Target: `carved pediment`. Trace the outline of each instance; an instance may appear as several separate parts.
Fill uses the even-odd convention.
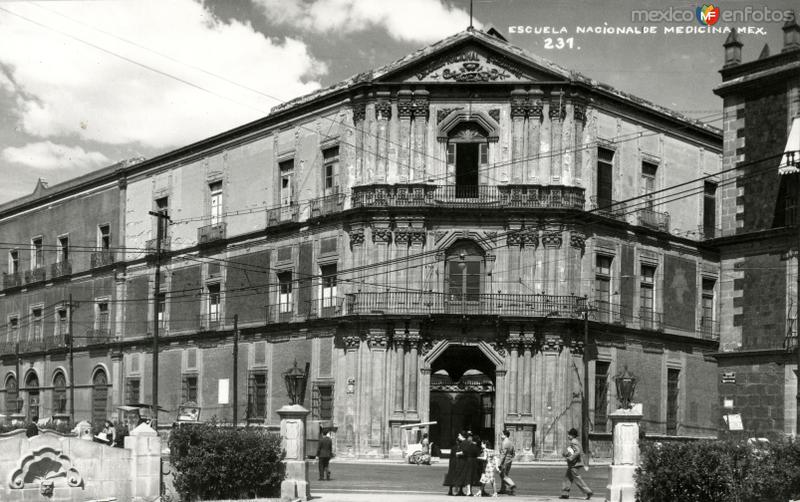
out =
[[[545,69],[532,68],[521,64],[501,52],[474,45],[469,45],[458,49],[439,54],[435,54],[425,61],[420,62],[402,70],[393,78],[386,78],[381,80],[404,81],[410,83],[419,83],[434,82],[438,83],[459,82],[526,82],[552,79],[553,75],[548,75]]]
[[[21,459],[18,468],[11,475],[8,484],[11,489],[20,489],[26,486],[46,483],[51,487],[54,480],[63,479],[65,484],[70,487],[78,487],[83,485],[83,480],[81,475],[73,465],[71,458],[60,450],[50,447],[45,447],[30,453]]]

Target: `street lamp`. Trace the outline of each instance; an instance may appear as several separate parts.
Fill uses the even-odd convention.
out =
[[[636,377],[628,371],[628,368],[626,364],[623,372],[614,377],[616,386],[618,400],[621,408],[628,409],[632,408],[632,402],[637,381]]]
[[[306,386],[310,364],[306,363],[305,371],[301,370],[297,365],[296,359],[294,362],[294,366],[282,374],[284,378],[291,405],[299,404],[302,405],[305,395]]]

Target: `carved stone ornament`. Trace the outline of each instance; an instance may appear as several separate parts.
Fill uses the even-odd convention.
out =
[[[408,246],[410,242],[411,238],[411,231],[404,229],[400,229],[395,231],[394,236],[394,241],[396,245],[401,247],[404,246]]]
[[[532,119],[536,118],[540,120],[543,118],[543,103],[541,99],[535,99],[530,102],[529,118]]]
[[[9,488],[14,489],[21,489],[27,486],[39,484],[40,492],[46,496],[45,491],[52,493],[56,480],[63,479],[68,487],[82,487],[84,482],[81,474],[73,465],[71,458],[60,450],[50,447],[45,447],[30,453],[21,459],[18,468],[10,475]]]
[[[426,239],[426,232],[423,230],[409,230],[407,232],[409,236],[410,241],[409,241],[412,246],[418,245],[423,247]]]
[[[343,342],[347,350],[354,350],[359,348],[361,340],[361,337],[357,335],[350,335],[342,337]]]
[[[575,355],[582,355],[584,352],[584,346],[583,341],[572,339],[574,340],[570,340],[570,352]]]
[[[490,117],[499,123],[500,119],[500,109],[490,109],[488,113]]]
[[[530,102],[528,97],[524,95],[512,95],[511,100],[511,118],[525,118],[528,116],[530,109]]]
[[[363,101],[356,101],[352,103],[353,122],[356,123],[363,121],[366,117],[366,103]]]
[[[363,244],[365,239],[364,234],[364,228],[357,228],[355,229],[351,229],[349,233],[350,239],[350,244],[351,248],[354,246],[358,246]]]
[[[390,120],[392,114],[391,103],[387,100],[378,100],[375,105],[376,118],[379,120]]]
[[[534,228],[528,228],[523,231],[520,234],[522,241],[523,246],[536,248],[539,244],[538,230]]]
[[[413,115],[414,107],[413,98],[410,92],[406,94],[402,94],[398,93],[397,98],[397,112],[399,118],[408,118],[410,119]]]
[[[522,336],[521,344],[523,348],[523,351],[532,351],[536,344],[536,338],[531,334],[526,334]]]
[[[460,82],[485,82],[510,79],[512,75],[509,68],[500,60],[486,58],[474,50],[467,50],[459,53],[444,56],[433,61],[416,74],[418,80],[446,81],[450,80]]]
[[[585,123],[586,119],[586,102],[581,99],[573,101],[573,115],[575,120],[581,122]]]
[[[549,116],[551,120],[563,120],[566,116],[566,104],[562,98],[558,97],[553,97],[550,103]]]
[[[422,339],[419,347],[419,351],[420,355],[424,356],[428,354],[432,349],[434,345],[433,341],[428,338],[424,338],[426,339]]]
[[[379,330],[370,330],[367,336],[367,342],[370,349],[386,349],[388,345],[388,337],[385,330],[377,329]]]
[[[547,336],[541,343],[541,352],[561,352],[564,346],[563,340],[559,337],[551,336]]]
[[[560,232],[547,232],[542,235],[541,242],[543,246],[548,247],[552,247],[557,248],[561,247],[562,243],[562,237]]]
[[[392,232],[390,228],[386,227],[372,227],[372,239],[374,243],[389,244],[392,239]]]
[[[571,233],[570,238],[570,246],[581,250],[585,250],[585,239],[586,239],[585,235],[575,233]]]
[[[491,346],[501,357],[505,357],[506,353],[506,350],[502,342],[497,341],[492,343],[491,342]]]
[[[523,241],[523,237],[521,231],[517,230],[513,230],[507,234],[506,243],[508,247],[517,246],[522,246]]]
[[[454,111],[460,110],[464,109],[461,107],[458,107],[454,108],[444,108],[437,110],[437,124],[443,120],[451,113]]]
[[[413,98],[412,103],[413,114],[415,118],[420,119],[428,119],[430,114],[429,103],[429,97],[426,95],[421,95],[415,94]]]
[[[392,337],[392,342],[396,348],[403,348],[405,345],[407,336],[403,329],[396,329]]]

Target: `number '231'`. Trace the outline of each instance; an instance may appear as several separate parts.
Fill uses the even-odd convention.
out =
[[[573,49],[574,47],[574,37],[564,38],[559,37],[557,38],[551,38],[549,37],[544,39],[544,49],[562,49],[566,48]]]

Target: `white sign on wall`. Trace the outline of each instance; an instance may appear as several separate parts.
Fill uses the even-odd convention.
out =
[[[229,404],[229,379],[225,378],[226,379],[218,379],[218,404]]]

